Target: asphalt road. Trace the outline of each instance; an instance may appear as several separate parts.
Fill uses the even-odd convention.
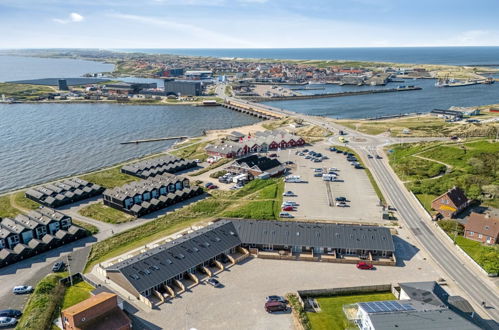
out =
[[[456,254],[460,253],[444,242],[442,238],[431,225],[426,212],[420,207],[415,206],[411,195],[398,179],[396,175],[385,160],[367,159],[367,149],[381,153],[381,148],[385,145],[397,143],[403,139],[378,136],[373,136],[360,133],[317,117],[313,117],[295,113],[283,109],[279,109],[263,106],[267,109],[300,118],[310,123],[324,127],[332,131],[344,130],[348,133],[349,146],[361,155],[366,165],[372,172],[390,204],[397,208],[402,223],[409,227],[411,232],[424,248],[457,285],[462,289],[475,304],[475,306],[480,306],[482,302],[486,302],[486,309],[481,308],[491,319],[497,321],[490,324],[490,328],[499,330],[499,290],[488,281],[481,272],[468,262],[464,261]],[[442,140],[446,138],[404,138],[403,142],[415,142],[425,140]],[[335,139],[330,141],[339,144]]]

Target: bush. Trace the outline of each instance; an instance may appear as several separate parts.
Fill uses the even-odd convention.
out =
[[[209,177],[214,178],[218,178],[226,174],[228,172],[225,170],[219,170],[221,171],[217,171],[209,175]]]
[[[464,231],[464,227],[462,224],[455,220],[440,220],[439,222],[438,220],[438,225],[450,236],[452,236],[456,234],[456,228],[457,230],[457,235],[463,235]]]
[[[288,300],[290,305],[296,314],[301,324],[305,330],[310,330],[311,328],[311,324],[306,312],[305,311],[301,305],[299,301],[298,296],[295,294],[291,294],[291,293],[286,295],[286,299]]]

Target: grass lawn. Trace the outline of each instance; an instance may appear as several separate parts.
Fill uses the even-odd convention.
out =
[[[384,293],[362,294],[334,296],[316,299],[320,305],[321,311],[320,313],[306,313],[310,321],[312,330],[337,330],[346,329],[349,324],[342,310],[343,305],[361,302],[389,300],[395,299],[394,295],[388,291]]]
[[[110,207],[105,205],[104,206],[102,202],[98,202],[100,203],[91,204],[79,210],[78,213],[86,217],[92,218],[96,220],[115,224],[122,223],[130,221],[134,219],[134,217],[130,215]]]
[[[19,209],[14,208],[11,204],[10,197],[10,195],[5,195],[0,197],[0,218],[9,217],[14,217],[18,214],[21,213]]]
[[[439,197],[437,195],[427,194],[415,194],[415,195],[419,201],[423,206],[426,210],[428,212],[431,214],[433,212],[431,209],[431,202],[437,197]]]
[[[486,246],[476,241],[471,240],[466,238],[462,236],[456,236],[456,244],[460,247],[473,259],[487,272],[490,273],[495,274],[499,273],[499,248],[496,246]]]
[[[39,208],[41,206],[40,204],[25,197],[25,191],[20,191],[16,193],[15,192],[12,198],[14,199],[15,205],[16,203],[19,207],[27,209],[32,210]]]
[[[175,149],[170,152],[173,155],[181,158],[190,159],[199,159],[202,161],[206,160],[208,157],[207,153],[206,153],[204,148],[209,144],[215,142],[213,141],[208,141],[204,142],[200,142],[185,146],[185,147],[179,149]]]
[[[269,200],[271,201],[265,200],[267,201],[251,201],[238,207],[234,210],[228,211],[222,214],[224,217],[235,218],[262,219],[271,220],[275,220],[278,214],[274,214],[274,205],[275,201]]]
[[[82,301],[88,299],[91,295],[91,291],[95,288],[83,280],[82,281],[66,289],[63,300],[61,310],[65,309],[74,305]]]
[[[102,186],[108,188],[112,188],[124,185],[131,182],[140,180],[139,178],[129,175],[120,172],[121,166],[119,167],[115,167],[92,173],[81,176],[82,179]]]
[[[63,273],[59,274],[50,274],[41,280],[37,285],[34,292],[29,299],[17,326],[16,329],[31,330],[36,330],[50,328],[51,323],[64,296],[65,289],[64,285],[60,284],[59,280],[63,278]]]
[[[24,84],[4,83],[0,83],[0,95],[5,94],[6,98],[13,97],[17,99],[21,99],[28,100],[33,99],[41,95],[44,95],[50,93],[54,93],[56,90],[53,88],[48,86],[34,85]]]
[[[195,172],[190,174],[192,176],[197,176],[212,170],[228,163],[232,161],[232,159],[229,159],[225,158],[213,163],[206,167]]]
[[[91,234],[96,234],[100,231],[99,230],[96,226],[80,221],[73,219],[72,218],[72,222],[73,224],[85,229],[86,230]]]

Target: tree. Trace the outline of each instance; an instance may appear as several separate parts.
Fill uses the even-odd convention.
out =
[[[480,198],[482,192],[480,186],[476,184],[472,184],[468,189],[467,192],[467,196],[472,199],[476,199]]]

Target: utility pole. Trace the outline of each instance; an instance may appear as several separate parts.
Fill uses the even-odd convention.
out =
[[[73,286],[73,281],[71,273],[71,268],[69,260],[70,262],[70,255],[67,255],[67,262],[69,274],[70,282],[71,286]]]

